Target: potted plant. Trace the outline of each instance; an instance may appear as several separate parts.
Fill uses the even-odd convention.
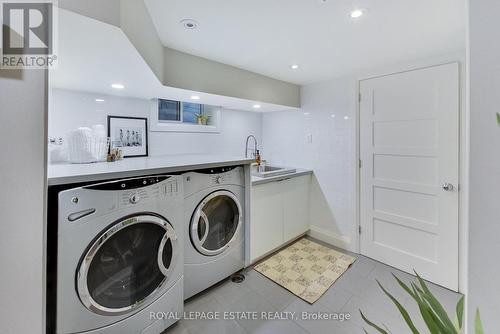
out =
[[[198,126],[199,125],[206,125],[209,118],[210,117],[202,113],[198,113],[200,114],[196,114],[196,118]]]
[[[451,321],[446,311],[429,289],[423,279],[415,272],[418,284],[413,282],[409,285],[406,284],[393,274],[398,283],[415,301],[419,307],[420,313],[428,329],[429,333],[434,334],[458,334],[462,333],[463,327],[464,299],[463,295],[456,305],[456,315],[454,323]],[[395,297],[384,288],[378,280],[376,281],[385,294],[388,296],[398,309],[406,323],[410,329],[412,334],[421,334],[415,326],[409,313]],[[364,321],[379,333],[384,334],[391,334],[390,330],[384,325],[380,326],[367,319],[361,310],[359,310]],[[475,334],[484,334],[480,318],[479,310],[477,310],[475,320]],[[364,332],[368,334],[368,332],[365,328]]]

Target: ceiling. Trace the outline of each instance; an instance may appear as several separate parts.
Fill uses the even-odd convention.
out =
[[[171,48],[293,83],[306,84],[325,80],[335,77],[368,71],[393,64],[433,57],[465,50],[466,9],[464,0],[232,0],[144,0],[164,45]],[[182,19],[194,19],[199,23],[196,29],[185,29],[181,23]],[[355,21],[349,17],[349,13],[356,8],[365,9],[365,15]],[[294,71],[289,67],[293,64],[299,64],[300,68]]]
[[[110,95],[148,99],[155,98],[161,98],[192,102],[191,96],[195,95],[201,98],[196,102],[223,107],[229,109],[265,112],[295,109],[290,107],[259,102],[261,108],[257,109],[253,108],[254,101],[199,92],[163,86],[120,28],[59,8],[58,51],[58,68],[50,70],[49,79],[51,87],[101,94],[102,96]],[[117,90],[110,86],[114,83],[124,84],[125,88]]]

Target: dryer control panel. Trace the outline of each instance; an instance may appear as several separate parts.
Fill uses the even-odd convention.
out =
[[[240,166],[235,167],[223,167],[198,170],[184,174],[184,194],[186,197],[193,193],[197,192],[202,189],[225,185],[230,185],[245,186],[244,168]]]

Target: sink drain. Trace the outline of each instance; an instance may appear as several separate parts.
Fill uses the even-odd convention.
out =
[[[235,283],[240,283],[244,281],[245,280],[245,276],[244,275],[240,273],[237,273],[231,276],[231,281]]]

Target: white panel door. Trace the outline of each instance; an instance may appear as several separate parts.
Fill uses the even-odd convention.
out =
[[[410,273],[415,270],[425,278],[453,290],[458,290],[458,225],[459,137],[459,67],[457,63],[432,67],[360,81],[361,102],[360,107],[360,146],[361,164],[360,195],[361,253],[372,258]]]

